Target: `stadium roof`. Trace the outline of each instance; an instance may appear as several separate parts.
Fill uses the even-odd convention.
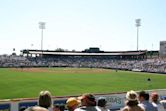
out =
[[[128,55],[141,55],[146,53],[146,51],[123,51],[119,52],[121,51],[113,52],[103,52],[91,53],[83,52],[79,52],[75,51],[77,52],[67,51],[62,52],[52,51],[47,51],[43,50],[45,51],[37,50],[23,50],[23,53],[26,54],[36,54],[51,55],[73,55],[80,56],[78,55],[83,56],[113,56]]]

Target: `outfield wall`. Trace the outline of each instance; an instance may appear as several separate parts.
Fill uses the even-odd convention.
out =
[[[27,98],[25,99],[17,99],[5,100],[1,100],[0,103],[0,111],[19,111],[19,109],[23,107],[27,107],[34,106],[38,104],[38,98]],[[101,96],[106,98],[107,102],[107,108],[111,109],[112,111],[117,110],[118,110],[123,107],[124,107],[124,104],[126,92],[121,92],[123,93],[118,93],[102,94],[95,94],[96,99]],[[55,104],[65,105],[67,98],[71,97],[69,96],[65,96],[67,97],[52,97],[52,103]],[[160,99],[166,99],[166,89],[162,89],[164,90],[149,90],[148,92],[150,93],[154,91],[158,93],[160,97]],[[77,97],[79,96],[74,96]],[[74,97],[73,95],[72,97]]]

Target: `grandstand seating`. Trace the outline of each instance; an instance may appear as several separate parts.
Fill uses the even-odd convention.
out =
[[[77,67],[96,68],[108,68],[112,69],[129,70],[134,70],[136,69],[140,71],[151,72],[166,73],[166,59],[160,58],[142,59],[115,59],[107,57],[95,56],[67,56],[61,55],[63,56],[58,56],[36,57],[15,56],[0,56],[0,67]]]

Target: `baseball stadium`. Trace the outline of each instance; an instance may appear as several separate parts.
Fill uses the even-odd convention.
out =
[[[121,105],[122,106],[112,107],[112,110],[123,106],[123,97],[126,92],[130,90],[141,91],[141,90],[156,91],[161,94],[161,98],[164,98],[166,94],[165,90],[166,78],[165,76],[166,72],[166,60],[164,56],[160,57],[159,51],[148,51],[144,50],[136,51],[100,51],[100,49],[96,47],[94,47],[81,51],[62,51],[40,50],[21,50],[22,55],[18,56],[13,53],[13,54],[9,56],[5,55],[0,56],[0,73],[1,77],[0,86],[2,90],[0,90],[2,103],[5,101],[5,106],[7,101],[18,101],[17,106],[21,108],[20,104],[25,102],[29,106],[34,105],[30,103],[33,103],[38,97],[39,92],[43,90],[47,90],[51,92],[52,96],[55,100],[55,103],[60,98],[62,103],[64,104],[67,97],[75,96],[79,96],[85,93],[91,93],[98,96],[102,95],[110,95],[119,94],[123,94],[120,101]],[[113,98],[115,99],[110,99],[111,102],[117,103],[117,98]],[[15,106],[9,105],[13,108]]]
[[[0,10],[1,14],[0,27],[0,111],[166,111],[166,19],[166,5],[166,0],[0,0]]]

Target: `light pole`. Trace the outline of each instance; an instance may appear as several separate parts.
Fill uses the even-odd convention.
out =
[[[139,48],[139,26],[141,26],[140,21],[142,20],[140,19],[136,19],[135,22],[136,22],[137,32],[137,52]]]
[[[39,29],[41,29],[41,49],[43,55],[43,29],[45,29],[45,24],[47,23],[43,22],[39,22]]]

